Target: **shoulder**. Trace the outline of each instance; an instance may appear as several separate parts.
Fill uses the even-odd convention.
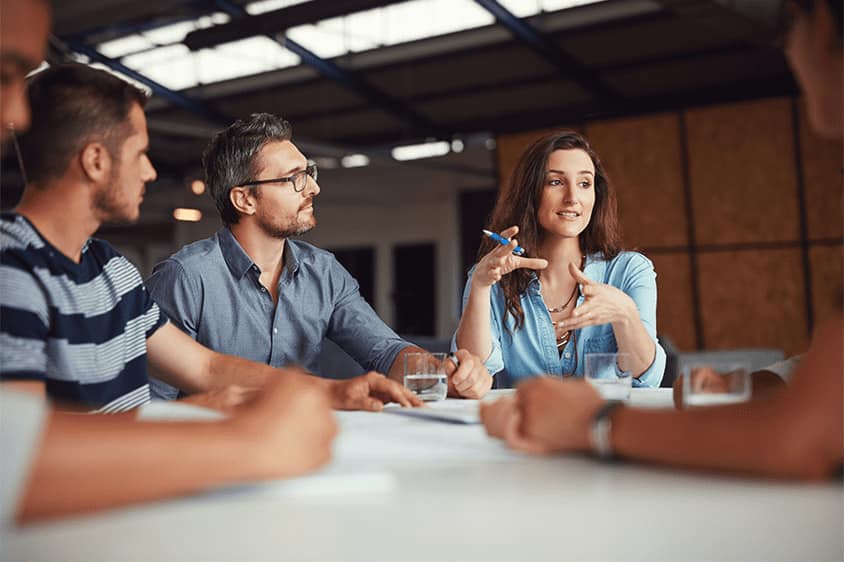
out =
[[[164,260],[156,264],[153,269],[154,274],[162,270],[174,275],[183,275],[189,277],[200,276],[202,272],[217,265],[224,265],[224,259],[216,235],[211,237],[188,244]]]
[[[635,251],[621,251],[618,255],[611,259],[606,261],[607,269],[611,271],[615,271],[627,273],[634,273],[654,270],[653,262],[643,254]]]
[[[21,216],[14,213],[2,213],[0,216],[0,251],[4,252],[24,252],[30,250],[37,250],[44,247],[44,242],[28,221]]]

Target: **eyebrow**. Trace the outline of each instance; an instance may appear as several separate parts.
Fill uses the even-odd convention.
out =
[[[546,174],[555,173],[563,175],[567,175],[564,171],[552,169],[549,169],[546,173]],[[578,175],[589,174],[594,176],[594,172],[590,170],[582,170],[578,172]]]

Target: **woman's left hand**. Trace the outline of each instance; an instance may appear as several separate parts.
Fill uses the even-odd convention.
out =
[[[638,310],[634,302],[627,294],[615,287],[588,279],[575,265],[570,263],[569,270],[572,275],[581,286],[581,293],[584,297],[584,302],[574,309],[571,317],[558,322],[558,326],[568,330],[574,330],[588,326],[626,323],[631,320],[638,317]]]

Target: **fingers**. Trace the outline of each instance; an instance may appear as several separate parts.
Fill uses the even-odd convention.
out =
[[[368,396],[373,397],[377,397],[378,401],[384,403],[391,402],[395,402],[399,404],[403,407],[418,407],[423,405],[423,401],[418,397],[414,393],[397,382],[378,373],[372,372],[365,375],[369,388]]]
[[[514,225],[500,232],[499,234],[503,237],[507,238],[511,238],[516,235],[519,231],[519,227],[516,225]]]
[[[594,283],[594,282],[584,275],[582,271],[573,263],[569,263],[569,271],[578,283],[584,286],[590,285]]]
[[[548,262],[546,259],[538,258],[530,258],[516,257],[516,268],[524,268],[536,270],[540,270],[544,269],[548,267]]]
[[[479,411],[481,420],[488,435],[498,438],[504,438],[506,431],[505,431],[509,418],[514,414],[514,401],[512,397],[508,396],[499,399],[491,403],[481,403]]]

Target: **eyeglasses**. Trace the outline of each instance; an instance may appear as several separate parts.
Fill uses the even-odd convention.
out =
[[[309,160],[305,169],[295,173],[287,177],[250,181],[234,187],[240,187],[255,186],[264,184],[288,182],[293,184],[294,191],[298,192],[302,192],[307,185],[307,178],[309,177],[316,181],[318,177],[318,170],[315,162]]]

